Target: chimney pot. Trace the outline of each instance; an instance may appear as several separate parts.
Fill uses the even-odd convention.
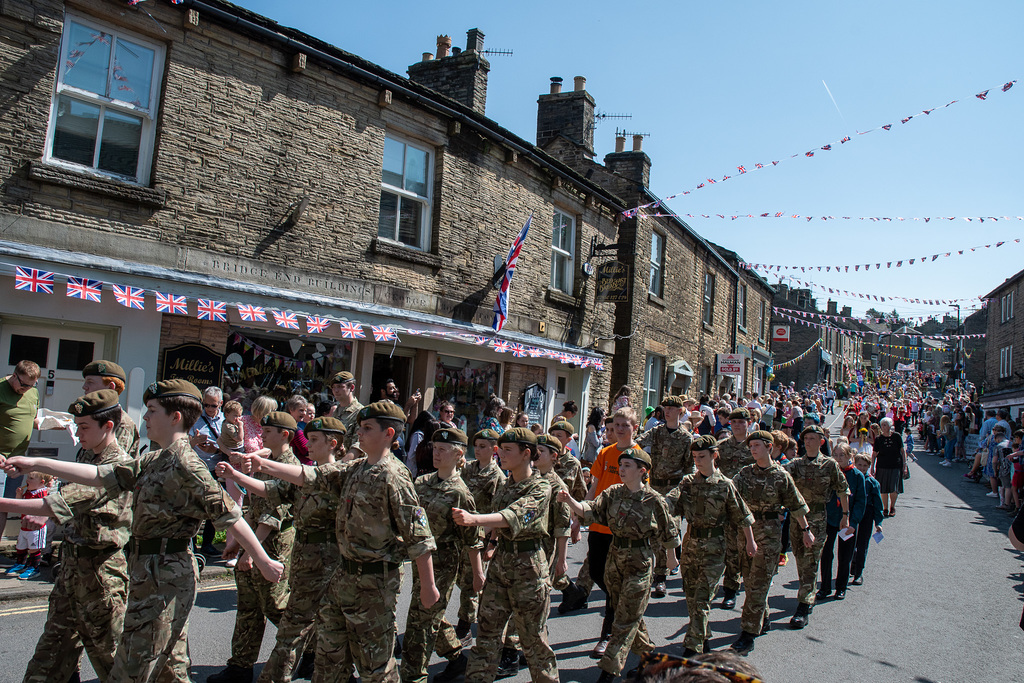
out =
[[[450,37],[446,35],[437,36],[436,46],[437,45],[436,57],[439,59],[448,56],[452,43],[452,41]]]
[[[619,135],[621,136],[616,136],[615,141],[615,153],[623,152],[625,147],[626,137]]]
[[[462,53],[462,49],[458,47],[453,47],[452,50],[452,56],[456,56]]]
[[[575,76],[574,79],[574,90],[577,92],[581,92],[586,90],[586,78],[583,76]]]
[[[643,135],[633,135],[633,151],[642,151]]]
[[[561,92],[563,79],[560,77],[551,77],[550,94],[557,94]]]
[[[474,28],[467,31],[467,43],[466,52],[476,52],[478,53],[483,51],[483,43],[484,35],[478,28]]]
[[[422,53],[422,61],[425,61],[424,62],[433,60],[433,54],[429,52],[426,52]]]

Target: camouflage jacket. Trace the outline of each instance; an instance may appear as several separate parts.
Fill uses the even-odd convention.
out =
[[[137,540],[168,538],[183,539],[195,537],[203,520],[212,520],[216,529],[225,529],[241,518],[241,511],[212,476],[208,467],[194,452],[186,435],[162,449],[148,452],[136,459],[99,465],[98,472],[107,493],[110,497],[118,497],[124,491],[134,491],[132,507],[132,536]]]
[[[115,431],[115,437],[124,452],[131,458],[135,458],[139,457],[140,435],[137,426],[129,415],[127,411],[122,409],[121,421],[119,426]]]
[[[849,494],[849,486],[837,462],[832,458],[819,453],[816,458],[802,457],[797,457],[789,463],[787,467],[799,491],[812,512],[824,512],[825,506],[832,492],[839,494]]]
[[[558,458],[554,464],[554,471],[562,481],[572,497],[578,500],[585,498],[588,490],[583,478],[582,467],[579,461],[567,451]]]
[[[280,531],[283,524],[292,520],[291,500],[295,494],[287,496],[288,502],[284,501],[285,496],[278,496],[275,501],[267,497],[262,497],[251,494],[247,494],[248,508],[243,516],[254,531],[260,524],[266,525],[275,531]],[[285,464],[296,465],[300,464],[290,447],[286,446],[280,456],[267,458],[272,461]],[[264,473],[256,472],[251,475],[254,479],[268,481],[272,478]],[[291,485],[283,482],[279,487],[286,487]]]
[[[344,437],[344,445],[346,450],[350,449],[352,446],[358,442],[357,435],[357,419],[358,413],[364,406],[358,401],[353,399],[352,403],[347,407],[343,409],[339,407],[336,412],[335,417],[343,423],[346,429],[346,433]]]
[[[64,483],[56,491],[46,496],[45,500],[58,522],[64,524],[64,540],[76,546],[104,550],[124,547],[129,540],[132,517],[131,509],[132,495],[130,491],[121,491],[115,498],[102,489],[73,483]],[[98,454],[90,450],[80,449],[76,461],[86,464],[99,465],[132,461],[116,441]]]
[[[484,514],[492,512],[492,500],[495,494],[505,483],[506,477],[498,465],[496,458],[492,458],[488,466],[481,469],[480,460],[470,460],[462,470],[461,477],[473,496],[477,511]]]
[[[426,512],[436,546],[456,545],[460,548],[483,548],[481,527],[455,525],[452,515],[452,508],[459,508],[475,513],[476,507],[472,494],[457,472],[447,479],[441,479],[436,471],[416,478],[415,487],[420,504]]]
[[[566,484],[553,468],[550,472],[540,474],[550,483],[551,491],[549,509],[548,530],[551,538],[561,538],[570,536],[571,512],[567,503],[562,503],[557,500],[557,492],[567,488]]]
[[[550,482],[534,469],[530,476],[517,483],[512,477],[508,477],[504,486],[498,490],[492,504],[492,509],[502,516],[509,526],[497,529],[499,538],[507,540],[519,540],[542,539],[548,536],[548,513],[552,492]]]
[[[635,492],[629,490],[625,484],[615,484],[600,493],[595,500],[582,503],[585,511],[583,522],[588,525],[595,522],[609,526],[614,537],[628,539],[650,539],[652,546],[671,548],[679,545],[678,528],[669,510],[666,500],[657,492],[646,486]]]
[[[284,505],[291,505],[291,516],[294,526],[298,532],[334,531],[339,499],[334,493],[309,487],[298,487],[280,480],[271,480],[266,482],[266,493],[270,506],[274,508]]]
[[[732,433],[727,437],[719,441],[718,446],[719,457],[718,467],[725,477],[732,478],[744,467],[754,462],[748,446],[744,443],[738,441]]]
[[[671,431],[662,423],[642,434],[637,441],[638,445],[651,456],[652,468],[650,475],[652,486],[675,486],[687,474],[694,472],[694,466],[690,448],[693,438],[691,434],[681,427]]]
[[[686,475],[680,483],[667,497],[670,511],[688,521],[688,531],[693,528],[702,529],[724,527],[728,525],[739,527],[751,526],[753,522],[752,515],[730,479],[716,469],[711,476],[706,478],[698,472]]]
[[[774,460],[767,469],[762,469],[755,463],[742,468],[732,481],[738,492],[751,511],[763,521],[772,521],[772,515],[777,522],[777,514],[784,508],[797,515],[806,515],[808,509],[789,472]]]

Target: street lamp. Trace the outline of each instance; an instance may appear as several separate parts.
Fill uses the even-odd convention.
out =
[[[955,373],[955,384],[959,389],[959,384],[961,379],[962,371],[958,370],[960,359],[960,346],[962,342],[962,338],[960,337],[961,315],[961,305],[953,303],[952,306],[956,308],[957,312],[957,321],[955,345],[954,346],[954,357],[952,369]]]

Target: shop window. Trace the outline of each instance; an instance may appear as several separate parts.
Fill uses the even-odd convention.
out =
[[[48,367],[48,352],[49,338],[12,334],[11,337],[8,364],[12,366],[23,360],[29,360],[34,362],[42,368]]]
[[[262,394],[279,393],[289,394],[304,391],[314,394],[320,393],[325,400],[331,395],[326,381],[336,372],[351,369],[352,341],[317,341],[287,336],[247,331],[230,333],[225,354],[225,373],[230,386],[235,383],[247,390],[254,390]],[[290,341],[299,340],[302,344],[294,351]]]
[[[94,357],[94,343],[90,341],[83,341],[67,339],[60,339],[58,349],[57,369],[62,370],[79,371],[92,361]]]
[[[456,412],[455,420],[458,427],[470,435],[479,429],[480,423],[484,417],[482,412],[490,395],[499,392],[499,364],[450,356],[438,355],[435,371],[434,404],[428,408],[436,415],[438,405],[443,401],[448,401],[454,405]]]
[[[430,246],[431,196],[432,178],[431,153],[427,150],[389,135],[385,139],[383,161],[378,229],[378,236],[420,250],[427,250]]]

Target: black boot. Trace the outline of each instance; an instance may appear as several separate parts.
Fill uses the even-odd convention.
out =
[[[449,661],[445,669],[440,673],[435,675],[433,679],[434,683],[447,683],[456,679],[464,675],[466,670],[468,660],[466,654],[460,653],[456,658]]]
[[[617,678],[615,675],[603,670],[602,670],[596,682],[597,683],[611,683]]]
[[[737,591],[732,589],[723,588],[723,599],[721,605],[722,609],[733,609],[736,604],[736,599]]]
[[[564,614],[581,609],[585,608],[587,605],[589,594],[578,587],[575,582],[570,582],[569,586],[563,591],[563,598],[558,608],[559,614]]]
[[[402,642],[400,638],[396,637],[394,652],[394,657],[397,659],[401,658],[402,654]]]
[[[795,613],[790,622],[790,627],[793,629],[803,629],[809,621],[810,607],[807,603],[799,603]]]
[[[497,672],[496,678],[500,679],[518,675],[520,666],[519,663],[518,651],[513,648],[504,647],[502,650],[501,658]]]
[[[80,675],[80,671],[76,670],[69,678],[67,683],[81,683]]]
[[[304,652],[301,658],[298,666],[293,676],[295,678],[312,679],[314,670],[315,652]]]
[[[460,640],[466,637],[470,633],[471,627],[471,623],[465,620],[460,618],[455,628],[455,634]]]
[[[233,665],[228,665],[225,669],[208,677],[208,683],[252,683],[253,677],[253,669],[240,667]]]
[[[732,650],[742,655],[746,655],[754,649],[755,640],[755,636],[745,631],[742,631],[739,637],[731,646]]]

